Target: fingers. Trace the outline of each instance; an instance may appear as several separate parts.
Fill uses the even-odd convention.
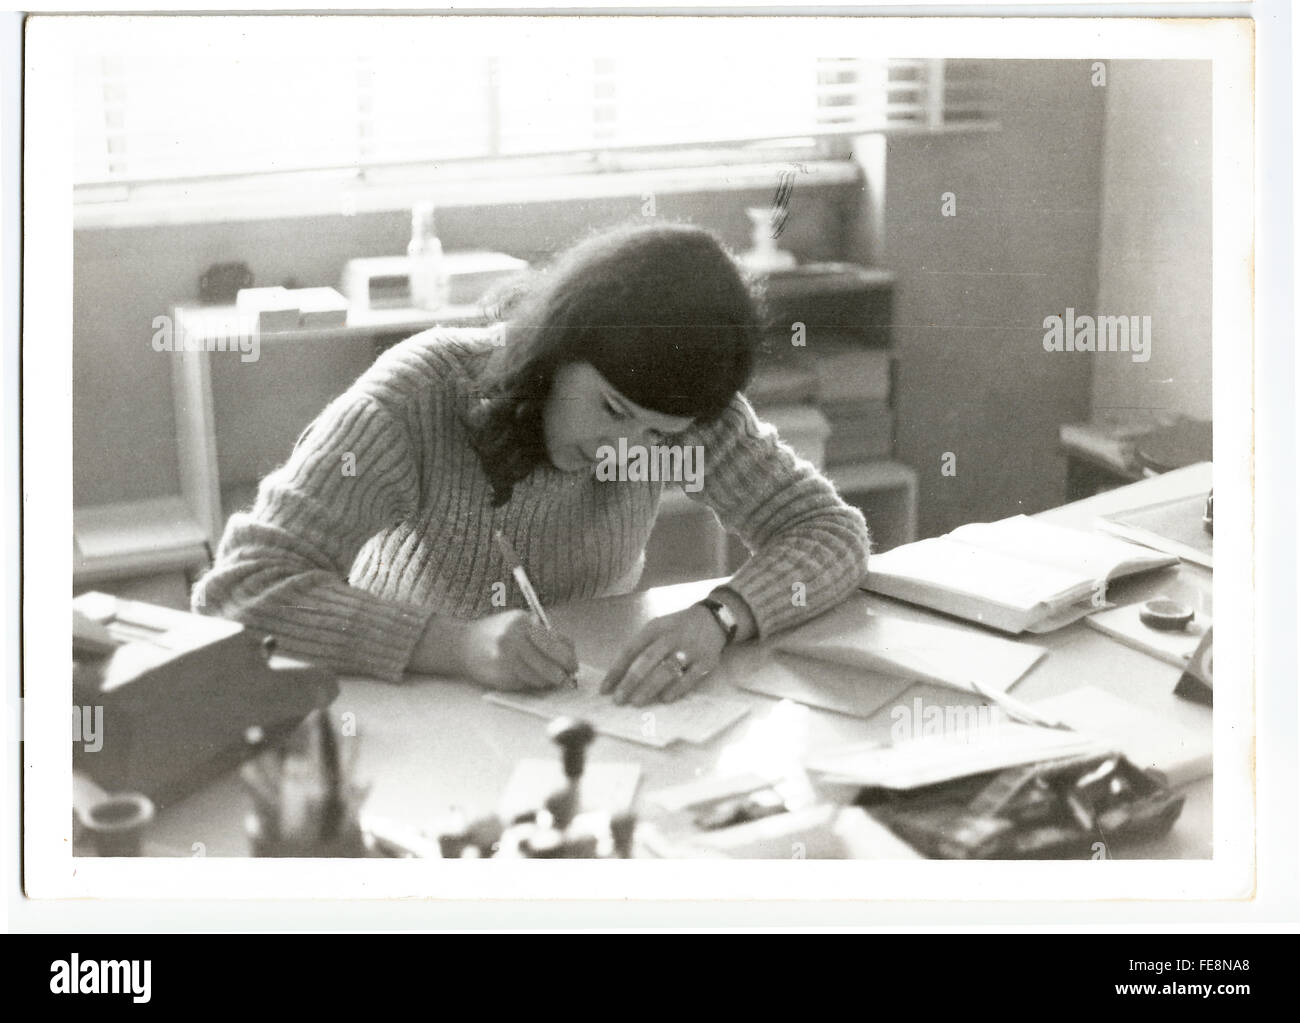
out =
[[[697,664],[692,666],[689,670],[667,686],[660,694],[660,701],[665,703],[674,702],[692,691],[708,674],[708,670]]]
[[[632,661],[623,677],[614,690],[614,702],[619,703],[633,702],[640,694],[643,686],[653,686],[651,697],[671,680],[670,676],[662,673],[676,670],[666,666],[660,670],[660,663],[670,654],[670,645],[666,637],[657,637],[648,644]],[[658,676],[658,685],[654,684],[656,671],[661,672]]]
[[[565,670],[528,643],[522,643],[513,652],[520,680],[527,689],[543,690],[553,689],[569,683],[569,676]]]
[[[567,640],[553,640],[538,626],[536,632],[531,622],[523,621],[523,627],[513,631],[509,645],[513,663],[512,667],[523,687],[530,689],[550,689],[570,683],[570,660],[576,672],[576,659],[569,644],[566,650]]]
[[[608,670],[600,688],[602,694],[612,693],[622,680],[633,662],[652,640],[654,637],[643,632],[626,646],[612,666]]]
[[[533,646],[550,660],[559,665],[569,674],[576,674],[579,664],[574,645],[568,637],[557,631],[548,631],[535,620],[530,620],[527,635]]]
[[[667,702],[665,694],[680,678],[681,674],[671,657],[670,657],[659,662],[646,676],[628,701],[631,705],[640,707],[657,702]]]

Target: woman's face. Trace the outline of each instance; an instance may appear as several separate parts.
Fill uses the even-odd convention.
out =
[[[638,406],[622,395],[590,363],[579,362],[565,364],[555,372],[543,416],[546,450],[552,465],[563,471],[577,471],[593,467],[599,460],[598,449],[606,445],[617,448],[619,438],[625,438],[628,446],[639,444],[647,446],[660,443],[665,435],[681,432],[691,425],[692,419],[660,413]]]

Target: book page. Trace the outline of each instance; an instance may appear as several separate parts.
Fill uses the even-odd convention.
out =
[[[886,575],[904,582],[918,583],[937,590],[961,594],[1027,613],[1042,603],[1053,607],[1064,599],[1068,604],[1090,592],[1095,576],[1035,562],[1017,555],[1014,548],[1006,553],[954,539],[960,530],[951,535],[912,543],[872,557],[868,575]]]
[[[1111,536],[1052,525],[1021,515],[990,523],[972,523],[955,529],[948,537],[992,551],[1055,567],[1094,579],[1109,579],[1126,569],[1131,570],[1143,565],[1154,567],[1171,561],[1146,549]]]

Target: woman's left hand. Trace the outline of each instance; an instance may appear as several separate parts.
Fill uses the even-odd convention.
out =
[[[698,604],[653,620],[645,626],[625,649],[610,669],[601,687],[601,693],[613,693],[615,703],[643,706],[652,702],[672,702],[689,692],[718,665],[727,640],[710,611]],[[685,658],[677,658],[679,651]]]

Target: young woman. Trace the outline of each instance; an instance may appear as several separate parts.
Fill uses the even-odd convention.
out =
[[[395,681],[405,672],[459,675],[496,688],[546,688],[563,684],[577,668],[573,645],[532,620],[495,536],[498,530],[518,554],[544,606],[630,592],[638,582],[664,484],[596,470],[620,447],[676,445],[704,456],[694,494],[743,540],[753,556],[704,602],[655,620],[622,647],[603,683],[616,701],[636,704],[680,698],[716,667],[725,645],[771,634],[818,614],[846,597],[865,575],[869,537],[861,514],[841,501],[830,484],[779,440],[743,397],[759,328],[756,301],[734,263],[710,232],[683,224],[610,230],[578,244],[516,302],[505,322],[483,330],[429,330],[389,350],[307,429],[286,464],[263,480],[254,508],[231,518],[214,567],[195,588],[194,606],[276,635],[284,649],[349,672]]]

